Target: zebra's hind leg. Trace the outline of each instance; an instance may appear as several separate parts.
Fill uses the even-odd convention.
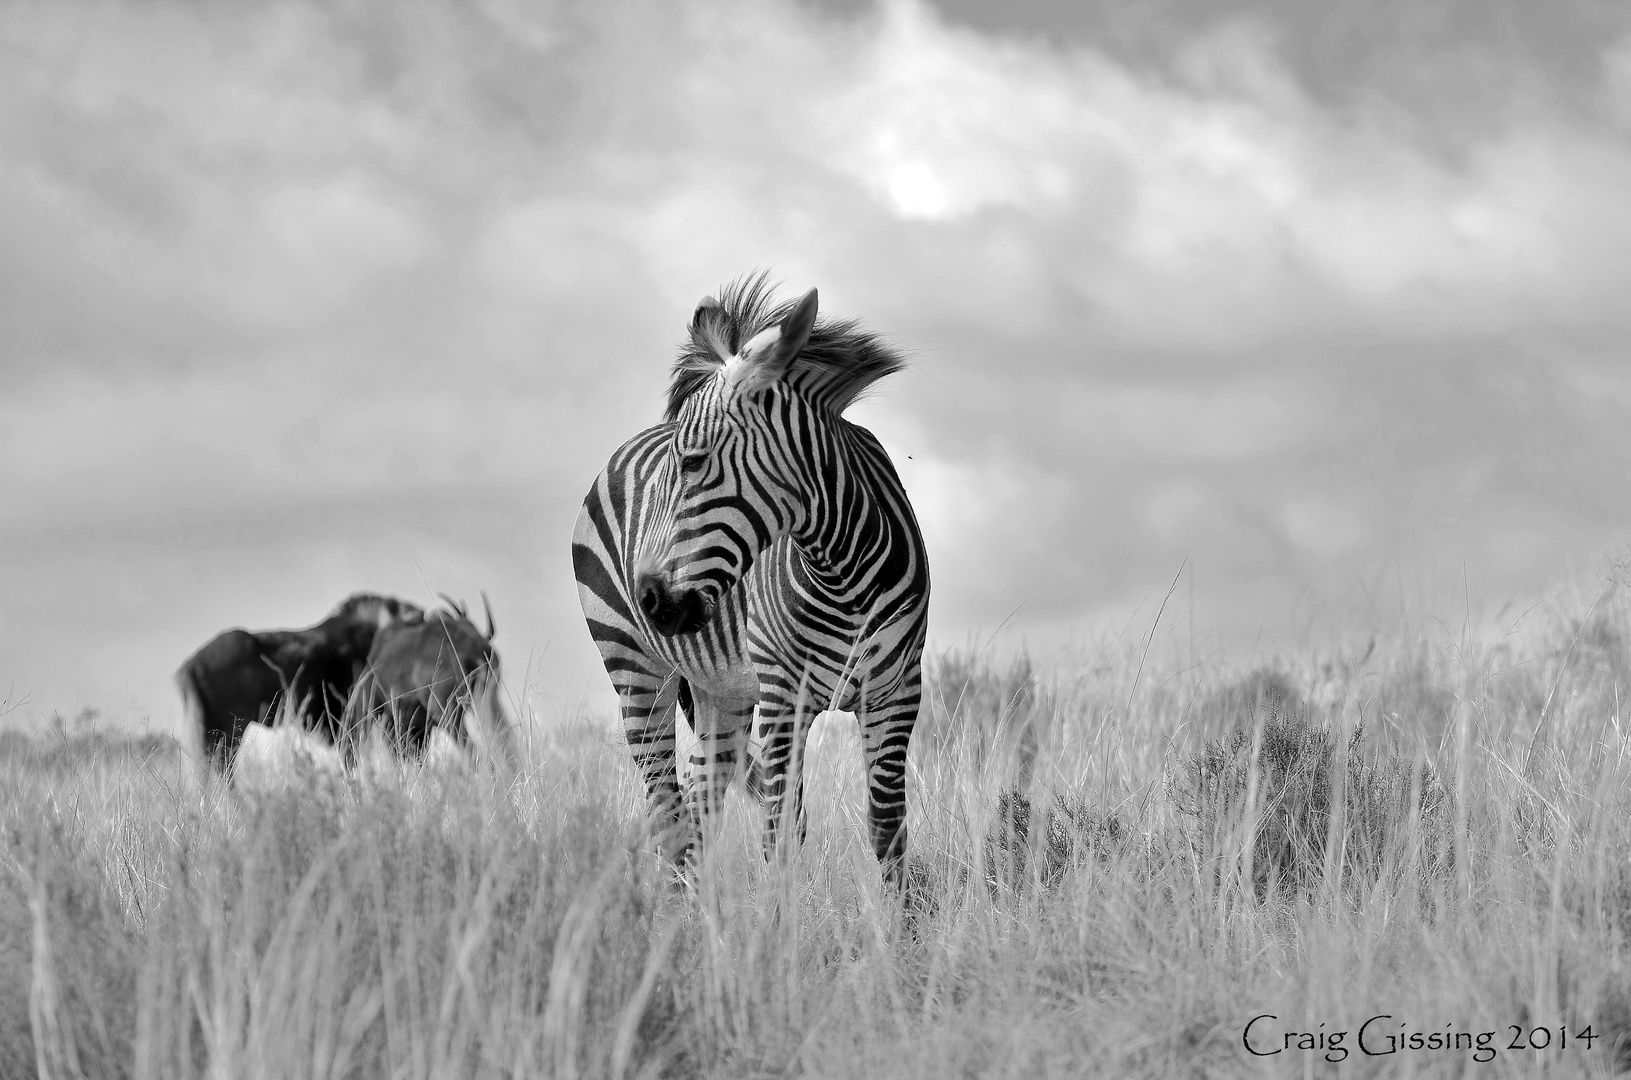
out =
[[[634,762],[647,790],[649,822],[662,852],[676,868],[687,865],[696,832],[684,808],[678,779],[676,759],[676,703],[682,681],[677,672],[659,673],[619,671],[615,680],[621,703],[625,736]]]
[[[688,715],[698,741],[691,755],[686,780],[686,803],[695,832],[706,844],[722,810],[730,782],[736,774],[745,751],[755,706],[754,699],[723,698],[689,686],[691,703]]]
[[[921,693],[921,673],[915,666],[900,683],[887,701],[868,705],[858,714],[866,774],[870,839],[886,881],[899,889],[905,886],[907,839],[905,781],[909,740],[919,712]]]

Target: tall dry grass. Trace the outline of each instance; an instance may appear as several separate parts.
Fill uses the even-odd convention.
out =
[[[807,758],[810,840],[786,866],[762,862],[755,810],[735,791],[693,888],[678,887],[641,834],[641,796],[617,734],[589,721],[537,728],[513,782],[458,761],[339,774],[314,754],[292,753],[279,773],[203,789],[171,746],[81,733],[0,740],[0,1077],[989,1077],[1348,1075],[1608,1075],[1631,1068],[1631,798],[1620,702],[1631,673],[1626,602],[1610,595],[1530,619],[1522,635],[1447,629],[1234,671],[1152,663],[1138,646],[1108,649],[1052,674],[954,652],[936,658],[911,780],[912,903],[885,890],[865,839],[858,741],[847,717],[820,721]],[[1362,1054],[1357,1027],[1381,1014],[1383,1035],[1496,1033],[1490,1060],[1471,1048]],[[1567,1032],[1567,1048],[1510,1050],[1514,1027]]]

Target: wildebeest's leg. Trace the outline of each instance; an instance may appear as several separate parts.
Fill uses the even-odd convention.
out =
[[[230,784],[233,779],[236,758],[247,723],[234,717],[228,717],[222,722],[205,724],[202,733],[202,762],[207,772],[215,772],[226,778]]]
[[[365,673],[353,687],[347,701],[335,739],[344,767],[348,771],[354,771],[357,765],[360,744],[370,726],[380,722],[381,693],[377,679],[372,673]]]
[[[384,696],[374,724],[380,733],[381,741],[393,757],[401,758],[405,741],[406,720],[405,715],[409,707],[408,701],[399,695]]]
[[[323,706],[319,715],[315,718],[310,730],[338,750],[346,718],[346,710],[349,697],[341,697],[333,687],[326,687],[321,699]]]
[[[866,774],[869,830],[874,851],[880,862],[885,880],[898,887],[903,886],[907,841],[905,781],[909,740],[921,706],[921,660],[913,657],[900,679],[884,697],[863,701],[858,712]]]
[[[398,703],[402,715],[400,752],[404,757],[422,763],[428,747],[431,730],[431,715],[429,706],[423,697],[415,696]]]
[[[384,714],[387,743],[395,757],[405,760],[422,760],[428,742],[430,718],[429,708],[423,696],[416,692],[392,696],[385,706]]]
[[[755,706],[753,699],[721,698],[691,687],[692,708],[688,717],[698,741],[691,755],[686,781],[686,804],[695,832],[705,842],[711,833],[710,820],[723,806],[729,785],[745,752]]]
[[[499,675],[490,668],[482,666],[472,675],[462,677],[454,686],[451,696],[434,700],[432,706],[432,723],[445,729],[467,761],[475,762],[479,744],[485,747],[494,767],[511,773],[517,768],[517,752],[511,727],[501,704]]]
[[[337,747],[341,756],[343,768],[349,772],[354,771],[357,767],[359,755],[359,747],[365,730],[361,716],[348,716],[340,731],[337,741]]]
[[[467,757],[472,753],[470,725],[476,720],[473,714],[475,703],[472,679],[463,676],[451,684],[450,693],[442,693],[439,688],[432,693],[430,705],[430,723],[432,729],[440,728],[446,732],[460,752]]]
[[[520,766],[520,749],[517,744],[517,734],[503,707],[499,674],[494,668],[486,667],[477,672],[471,688],[470,715],[483,726],[492,745],[492,753],[497,766],[512,773]]]
[[[461,698],[444,714],[439,722],[435,719],[437,714],[433,711],[426,742],[434,736],[434,731],[438,728],[446,733],[453,743],[462,760],[468,763],[474,760],[475,751],[470,725],[473,721],[472,710],[473,704]]]

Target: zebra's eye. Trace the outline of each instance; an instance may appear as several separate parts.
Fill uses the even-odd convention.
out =
[[[680,455],[679,465],[683,474],[694,475],[703,471],[707,466],[708,455],[703,452],[691,452]]]

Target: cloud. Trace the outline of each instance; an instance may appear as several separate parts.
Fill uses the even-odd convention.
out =
[[[1385,111],[1350,118],[1323,110],[1286,76],[1261,36],[1227,32],[1191,44],[1177,80],[1131,70],[1091,50],[1049,51],[999,42],[944,26],[915,4],[887,4],[857,80],[837,97],[829,160],[900,219],[953,221],[983,212],[1020,213],[1066,287],[1120,339],[1215,350],[1336,320],[1432,333],[1508,326],[1556,312],[1623,325],[1621,307],[1603,284],[1603,271],[1623,265],[1631,246],[1631,212],[1617,194],[1631,178],[1631,153],[1602,132],[1550,117],[1510,125],[1452,162],[1388,122]],[[979,276],[983,262],[971,257],[965,267]]]
[[[1339,101],[1286,59],[1299,44],[1258,19],[1165,34],[1158,59],[971,30],[906,0],[840,19],[794,3],[329,6],[291,1],[226,12],[179,4],[16,4],[0,20],[0,506],[0,541],[29,556],[3,583],[33,614],[0,625],[0,657],[69,686],[68,663],[39,657],[89,641],[136,698],[157,704],[172,655],[220,624],[311,621],[351,587],[494,592],[511,650],[541,655],[540,688],[599,686],[563,555],[581,493],[615,445],[655,418],[674,344],[696,299],[738,274],[766,266],[795,289],[819,285],[826,312],[866,318],[914,359],[855,414],[889,444],[917,502],[936,568],[936,634],[950,640],[1007,618],[1047,633],[1135,607],[1184,563],[1200,573],[1202,614],[1247,632],[1283,622],[1291,598],[1330,595],[1399,554],[1479,560],[1499,589],[1532,588],[1560,559],[1613,541],[1624,503],[1627,396],[1613,372],[1631,336],[1620,283],[1631,278],[1631,150],[1625,142],[1628,39],[1604,39],[1589,95],[1547,95],[1522,78],[1464,129],[1373,82]],[[99,611],[135,613],[100,630]]]
[[[72,219],[81,268],[254,322],[311,322],[346,306],[354,291],[442,252],[459,275],[470,235],[485,236],[479,261],[546,300],[593,288],[667,292],[756,265],[853,281],[949,318],[975,296],[1055,322],[1080,318],[1100,340],[1226,354],[1269,337],[1342,323],[1434,333],[1505,328],[1553,315],[1622,325],[1604,270],[1621,265],[1631,244],[1631,212],[1617,195],[1631,178],[1631,152],[1575,117],[1521,116],[1451,159],[1377,108],[1351,115],[1324,108],[1285,71],[1270,37],[1228,25],[1184,46],[1172,69],[1139,70],[1090,48],[1051,49],[948,26],[920,3],[894,0],[858,22],[829,21],[791,5],[631,15],[486,9],[461,18],[441,9],[420,33],[376,10],[355,21],[299,4],[277,5],[240,20],[198,20],[172,8],[144,18],[127,9],[104,32],[69,36],[59,11],[28,35],[37,82],[59,68],[41,109],[11,108],[13,134],[37,150],[35,202],[57,202]],[[496,70],[546,97],[500,95],[474,72],[508,33]],[[521,79],[516,54],[566,74],[552,83]],[[1617,51],[1608,51],[1605,93],[1614,94]],[[896,245],[896,259],[870,259],[875,243]]]

